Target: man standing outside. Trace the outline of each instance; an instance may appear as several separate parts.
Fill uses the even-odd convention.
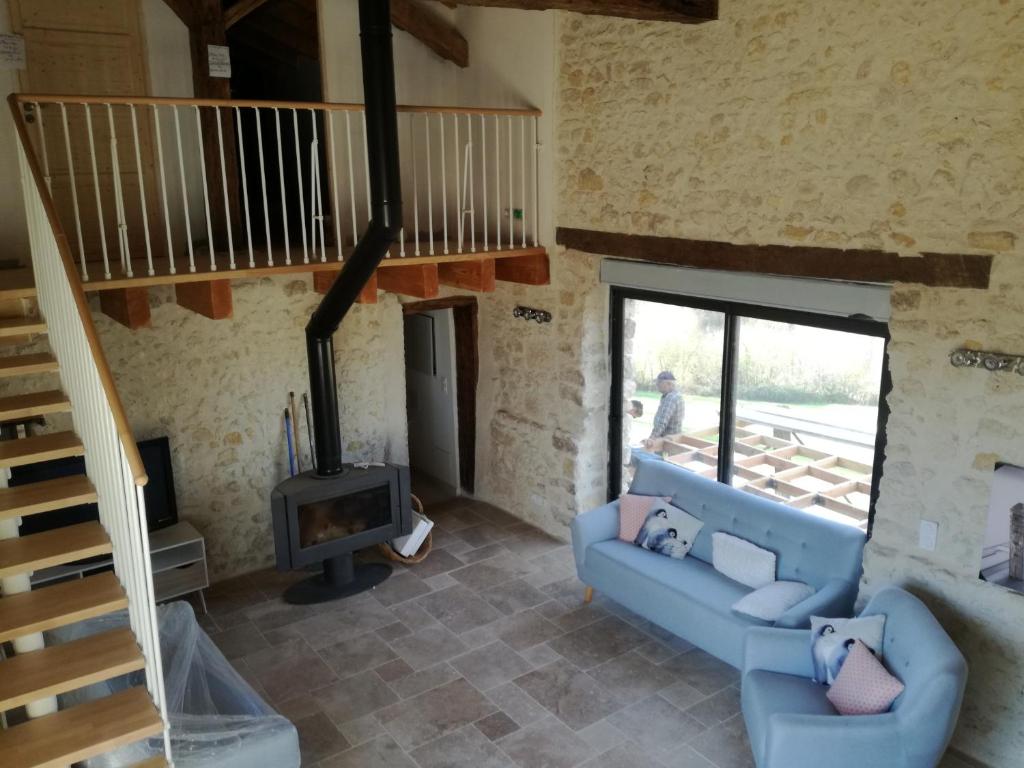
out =
[[[645,447],[649,449],[654,448],[655,439],[681,433],[685,407],[683,396],[676,388],[676,381],[674,375],[671,371],[663,371],[657,375],[656,384],[657,388],[662,395],[657,412],[654,417],[651,435],[644,443]]]

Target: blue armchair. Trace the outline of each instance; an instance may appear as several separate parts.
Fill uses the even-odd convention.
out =
[[[827,687],[813,682],[809,630],[754,628],[747,632],[742,683],[742,708],[757,768],[863,768],[934,768],[943,756],[957,720],[967,676],[967,666],[963,656],[927,608],[917,598],[896,587],[886,587],[873,597],[861,615],[884,614],[886,618],[883,652],[886,666],[906,687],[889,712],[879,715],[839,716],[826,697]]]

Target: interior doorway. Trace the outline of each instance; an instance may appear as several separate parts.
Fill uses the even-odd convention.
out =
[[[409,424],[409,450],[414,490],[430,497],[425,503],[436,502],[465,493],[473,494],[475,481],[476,417],[476,394],[478,378],[478,316],[476,299],[470,295],[403,304],[406,358],[407,408]]]

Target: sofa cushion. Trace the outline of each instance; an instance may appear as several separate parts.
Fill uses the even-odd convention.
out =
[[[592,545],[587,554],[588,565],[592,564],[592,568],[628,568],[650,580],[664,585],[674,591],[692,599],[702,606],[723,614],[730,614],[732,605],[752,590],[720,574],[710,564],[692,558],[678,559],[667,558],[617,540],[609,540]],[[744,618],[751,626],[762,623]]]
[[[826,696],[828,689],[807,678],[754,669],[743,676],[741,692],[744,713],[751,745],[755,755],[763,755],[770,717],[775,714],[838,715]]]

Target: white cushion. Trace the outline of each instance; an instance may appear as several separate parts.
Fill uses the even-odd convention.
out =
[[[736,612],[766,621],[773,622],[779,619],[786,611],[814,594],[814,589],[808,585],[800,582],[786,581],[775,581],[750,593],[735,603],[731,608]]]
[[[758,589],[776,580],[776,555],[745,540],[722,532],[717,532],[712,535],[713,549],[713,567],[725,576],[754,589]]]

